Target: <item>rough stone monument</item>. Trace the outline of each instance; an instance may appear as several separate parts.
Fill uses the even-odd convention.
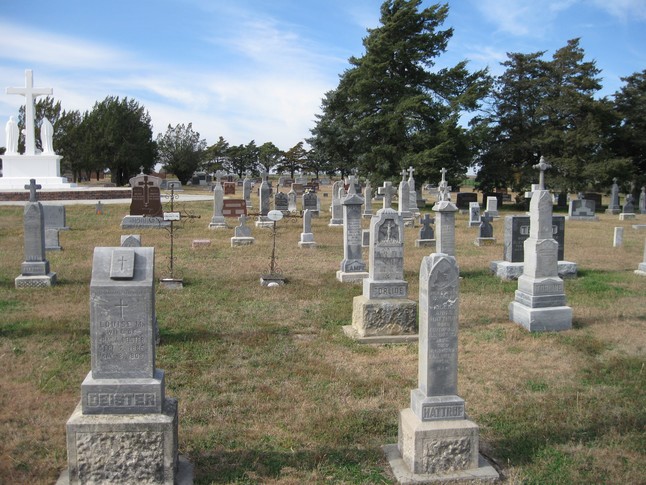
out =
[[[216,174],[216,181],[213,188],[213,214],[210,222],[208,228],[213,230],[224,229],[228,228],[223,212],[224,200],[224,191],[221,182],[221,178],[225,173],[218,171]]]
[[[192,466],[178,456],[178,411],[177,400],[165,396],[164,371],[156,368],[155,345],[154,248],[116,248],[96,247],[94,253],[90,298],[91,369],[81,386],[81,401],[66,424],[67,434],[68,468],[57,483],[127,483],[174,484],[192,482]]]
[[[613,180],[613,184],[611,188],[610,200],[607,210],[606,208],[606,213],[611,214],[620,214],[621,210],[619,203],[619,188],[617,182],[618,179],[615,177]]]
[[[37,150],[35,136],[35,110],[34,103],[37,97],[53,95],[53,88],[43,88],[33,87],[33,70],[25,70],[25,86],[17,88],[11,87],[6,88],[6,93],[24,96],[25,100],[25,127],[24,131],[25,141],[25,151],[22,155],[18,151],[19,132],[17,124],[11,116],[6,125],[6,153],[2,155],[3,169],[3,175],[0,179],[0,189],[20,189],[29,184],[32,178],[37,179],[42,187],[49,189],[56,189],[76,187],[76,184],[69,183],[65,177],[61,177],[60,163],[61,157],[55,153],[52,142],[53,136],[53,128],[51,122],[46,118],[42,119],[41,130],[41,144],[42,150]]]
[[[558,276],[558,243],[553,239],[552,220],[552,198],[550,192],[541,188],[533,192],[530,204],[530,233],[524,244],[524,266],[523,273],[518,279],[518,288],[515,294],[515,300],[509,304],[510,320],[522,326],[531,332],[568,330],[572,325],[572,309],[566,305],[563,280]],[[546,168],[538,166],[542,172]]]
[[[458,321],[459,299],[459,270],[454,257],[439,253],[434,253],[423,258],[420,269],[419,308],[418,387],[411,392],[410,407],[400,411],[398,443],[384,446],[384,450],[398,483],[422,483],[466,481],[496,481],[499,473],[479,454],[479,426],[467,418],[464,401],[458,394]]]
[[[415,242],[415,247],[435,247],[435,237],[432,225],[435,221],[435,219],[430,217],[429,213],[425,213],[424,217],[420,219],[420,223],[422,227],[420,228],[419,237]]]
[[[316,246],[316,242],[314,240],[314,236],[312,232],[311,223],[312,215],[312,211],[306,208],[303,213],[303,231],[300,235],[300,240],[297,245],[301,248],[311,248]]]
[[[400,214],[390,207],[394,189],[388,181],[378,190],[384,197],[384,208],[379,210],[371,220],[370,227],[369,272],[368,277],[363,279],[363,294],[354,298],[352,325],[344,327],[344,333],[362,342],[372,342],[376,343],[410,341],[415,339],[417,331],[417,303],[408,299],[408,283],[403,279],[404,235],[404,224]]]
[[[240,224],[234,228],[234,236],[230,239],[231,247],[243,246],[250,245],[255,243],[255,238],[251,234],[251,228],[246,225],[248,218],[246,215],[243,214],[239,216],[239,220]]]
[[[15,288],[33,288],[50,287],[56,284],[56,273],[51,272],[49,262],[46,258],[45,231],[43,208],[42,204],[38,201],[37,190],[43,187],[36,183],[35,179],[31,179],[29,185],[23,186],[30,191],[29,201],[25,204],[23,213],[24,229],[24,261],[21,265],[21,274],[15,278]]]
[[[342,200],[343,212],[343,237],[344,257],[337,272],[336,277],[338,281],[343,282],[359,283],[368,276],[365,263],[362,256],[362,229],[361,225],[362,217],[361,211],[364,200],[356,192],[356,186],[354,178],[350,178],[348,195]]]
[[[441,171],[442,175],[442,179],[438,187],[438,199],[432,209],[433,211],[437,212],[436,218],[436,251],[451,256],[455,256],[455,214],[458,210],[456,206],[451,202],[449,188],[445,179],[446,169],[442,167]]]

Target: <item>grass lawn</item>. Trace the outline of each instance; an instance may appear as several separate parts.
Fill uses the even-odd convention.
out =
[[[185,279],[183,291],[156,289],[156,309],[161,335],[156,365],[166,371],[166,394],[179,399],[179,448],[195,466],[196,484],[230,483],[297,484],[308,483],[394,483],[380,446],[397,441],[398,410],[409,406],[409,392],[417,386],[417,344],[364,346],[345,337],[340,327],[351,324],[352,297],[361,294],[361,286],[336,282],[335,275],[343,256],[342,228],[328,228],[330,197],[322,198],[322,215],[312,221],[315,249],[300,249],[297,245],[302,227],[300,219],[279,221],[276,254],[289,284],[279,288],[261,288],[258,277],[268,269],[271,252],[270,230],[253,228],[254,246],[230,248],[234,219],[229,230],[209,230],[212,202],[192,202],[182,206],[201,217],[188,222],[175,234],[175,273]],[[565,282],[567,300],[574,312],[573,329],[562,333],[531,334],[509,321],[507,307],[514,297],[516,282],[502,282],[489,274],[489,261],[502,259],[503,220],[493,221],[496,246],[475,247],[476,228],[468,229],[466,214],[456,216],[457,259],[460,269],[459,395],[466,400],[469,418],[480,426],[481,451],[495,461],[509,483],[558,484],[646,484],[646,278],[633,274],[643,257],[645,233],[631,229],[633,223],[646,223],[644,214],[636,221],[619,221],[617,216],[600,214],[600,222],[567,221],[565,259],[578,263],[579,277]],[[80,384],[90,368],[89,287],[94,246],[118,246],[121,234],[140,233],[143,245],[156,247],[156,278],[168,276],[169,239],[166,230],[121,230],[119,224],[129,207],[105,204],[105,215],[95,216],[93,204],[67,206],[68,231],[60,231],[61,252],[47,252],[59,282],[53,289],[14,289],[23,259],[22,207],[0,206],[0,483],[52,484],[66,465],[65,424],[80,399]],[[409,283],[409,298],[417,302],[419,265],[429,249],[413,247],[419,228],[405,228],[405,277]],[[613,227],[625,226],[624,247],[612,248]],[[191,249],[192,239],[212,239],[209,248]]]

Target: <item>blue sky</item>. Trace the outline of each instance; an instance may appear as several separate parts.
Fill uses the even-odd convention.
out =
[[[193,123],[193,127],[211,145],[222,135],[230,144],[245,144],[254,139],[258,145],[270,140],[285,150],[309,136],[324,93],[337,86],[339,74],[348,67],[347,58],[363,54],[362,40],[368,28],[378,26],[380,0],[111,0],[103,3],[84,0],[3,1],[0,10],[0,119],[3,128],[10,115],[16,115],[24,97],[5,94],[5,88],[24,86],[24,69],[33,69],[36,87],[51,87],[64,109],[85,111],[109,95],[133,98],[146,107],[152,118],[154,134],[165,131],[168,124]],[[612,95],[622,84],[619,78],[646,69],[646,0],[449,0],[450,14],[443,27],[455,29],[447,52],[438,59],[439,68],[467,58],[473,70],[488,66],[493,74],[500,74],[506,52],[533,52],[546,50],[549,57],[571,38],[580,37],[587,60],[595,60],[602,73],[604,88],[602,95]],[[4,146],[4,129],[0,129],[0,146]],[[437,2],[423,1],[424,7]]]

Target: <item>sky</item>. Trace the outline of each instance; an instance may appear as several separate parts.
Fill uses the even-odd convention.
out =
[[[26,69],[32,69],[35,87],[52,88],[54,99],[66,110],[87,111],[108,96],[129,97],[145,107],[151,116],[154,138],[170,125],[190,124],[210,146],[221,136],[232,145],[272,142],[284,151],[310,136],[324,94],[337,86],[340,74],[349,67],[348,57],[364,55],[363,40],[369,28],[379,27],[381,0],[115,0],[94,2],[86,0],[0,0],[0,122],[4,127],[10,116],[16,117],[25,97],[5,94],[5,87],[24,87]],[[546,59],[573,38],[579,38],[587,61],[595,61],[603,79],[600,96],[610,96],[622,86],[621,78],[646,69],[646,0],[449,0],[449,16],[441,28],[455,29],[446,53],[437,58],[437,68],[450,66],[466,58],[472,70],[488,67],[492,75],[499,75],[507,53],[547,51]],[[0,146],[5,146],[5,130],[0,128]],[[423,7],[438,3],[424,0]]]

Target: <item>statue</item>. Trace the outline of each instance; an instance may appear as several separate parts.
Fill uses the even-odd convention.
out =
[[[53,126],[51,122],[47,118],[43,118],[41,126],[41,138],[42,152],[45,154],[54,154],[53,145]]]
[[[19,133],[18,126],[14,120],[12,115],[6,125],[6,155],[18,154],[18,147]]]

